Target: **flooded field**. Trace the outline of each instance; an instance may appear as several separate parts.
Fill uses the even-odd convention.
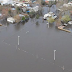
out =
[[[21,24],[6,24],[6,21],[0,21],[2,22],[4,26],[0,27],[0,72],[72,72],[72,33],[68,33],[63,31],[58,30],[55,26],[55,23],[50,25],[49,29],[46,23],[48,22],[42,20],[42,18],[41,16],[38,20],[34,18],[32,20],[30,17],[29,21],[24,24],[20,23]],[[56,11],[56,9],[55,4],[50,10],[54,12]],[[48,7],[44,7],[44,9],[43,14],[47,13],[48,9]],[[56,59],[54,62],[54,50],[56,50]],[[18,46],[18,36],[20,36],[19,41],[20,42]],[[36,24],[37,20],[39,24]]]

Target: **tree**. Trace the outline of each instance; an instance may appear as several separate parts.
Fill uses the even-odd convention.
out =
[[[55,20],[51,17],[50,18],[49,17],[47,21],[49,22],[47,23],[53,23]]]
[[[45,1],[42,0],[41,3],[43,5],[47,4],[45,2]]]
[[[6,19],[8,15],[8,9],[7,8],[3,8],[2,10],[3,18],[5,18]]]
[[[20,12],[20,8],[18,7],[16,8],[17,14]]]
[[[36,17],[36,19],[39,19],[39,14],[37,14]]]
[[[72,19],[68,16],[70,15],[66,15],[64,16],[63,16],[61,20],[65,22],[66,23]]]
[[[25,21],[25,17],[23,15],[22,20]]]
[[[11,10],[9,8],[8,12],[10,16],[11,14]]]

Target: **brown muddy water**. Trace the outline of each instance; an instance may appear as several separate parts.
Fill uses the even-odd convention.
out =
[[[55,24],[51,24],[49,29],[46,23],[48,22],[44,21],[43,23],[42,18],[41,16],[39,19],[40,20],[34,19],[36,18],[32,19],[28,19],[30,20],[26,23],[24,24],[20,23],[22,24],[7,24],[7,27],[5,26],[6,25],[6,21],[1,21],[4,25],[4,26],[0,27],[0,72],[72,72],[72,33],[68,33],[63,31],[58,30],[55,26]],[[56,58],[55,62],[53,59],[54,55],[54,50],[56,50]],[[18,36],[20,36],[20,43],[18,47],[18,44]],[[44,7],[45,11],[44,9],[43,15],[46,11],[45,10],[47,10],[46,7]],[[39,24],[36,24],[36,21],[39,21]]]

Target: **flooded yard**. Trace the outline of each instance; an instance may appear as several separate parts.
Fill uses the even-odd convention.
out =
[[[68,33],[63,31],[58,30],[55,26],[55,23],[50,25],[50,26],[48,29],[47,22],[48,21],[44,21],[43,23],[43,17],[41,16],[38,20],[34,18],[32,19],[30,18],[28,22],[24,23],[16,24],[12,24],[8,23],[6,27],[6,22],[0,21],[4,24],[2,25],[4,26],[0,27],[0,71],[3,72],[72,72],[72,33]],[[56,12],[56,8],[54,4],[54,7],[52,7],[49,9],[55,13]],[[43,15],[48,12],[48,7],[44,7]],[[56,50],[56,59],[54,62],[54,50]],[[19,41],[20,42],[18,46],[18,36],[20,36]],[[37,20],[39,24],[36,24]]]

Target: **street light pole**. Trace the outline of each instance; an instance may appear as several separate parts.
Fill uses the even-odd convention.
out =
[[[21,36],[18,36],[18,46],[19,44],[19,37]]]
[[[48,27],[49,29],[49,23],[47,23]]]
[[[54,62],[55,60],[55,54],[56,50],[54,50]]]

